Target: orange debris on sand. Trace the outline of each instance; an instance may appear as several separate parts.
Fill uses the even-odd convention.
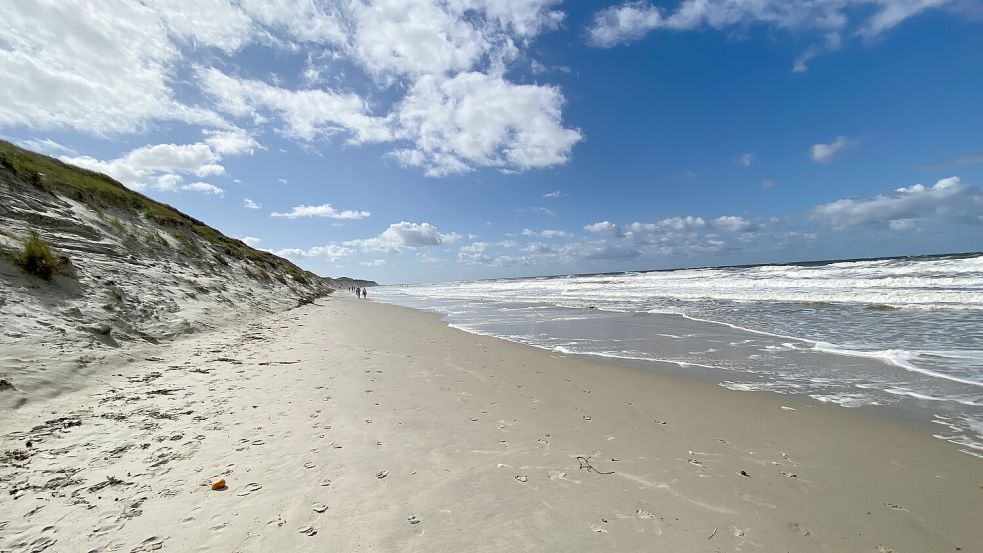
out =
[[[212,484],[211,487],[212,490],[219,490],[225,487],[226,483],[225,479],[219,479]]]

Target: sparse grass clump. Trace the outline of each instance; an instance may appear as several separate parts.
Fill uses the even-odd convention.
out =
[[[32,230],[24,246],[24,250],[19,260],[19,264],[23,270],[30,274],[45,280],[51,280],[53,274],[57,265],[57,263],[49,243],[39,236],[36,231]]]

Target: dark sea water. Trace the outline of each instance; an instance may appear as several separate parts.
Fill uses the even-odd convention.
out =
[[[736,390],[761,390],[800,395],[845,406],[904,404],[924,411],[938,425],[938,436],[960,444],[964,452],[983,457],[983,254],[910,258],[507,279],[380,287],[373,292],[374,299],[440,313],[451,326],[564,353],[602,356],[655,367],[659,361],[672,363],[688,372],[713,370],[723,386]]]

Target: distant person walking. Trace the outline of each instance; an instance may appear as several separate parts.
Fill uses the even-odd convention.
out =
[[[355,289],[355,293],[356,297],[359,297],[360,295],[360,287],[356,287]]]
[[[365,299],[367,298],[367,288],[363,288],[362,291],[362,298]]]

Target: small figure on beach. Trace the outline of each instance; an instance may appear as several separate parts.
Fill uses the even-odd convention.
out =
[[[362,297],[363,299],[367,299],[367,290],[368,289],[364,288],[362,290]]]
[[[360,293],[360,287],[356,287],[355,289],[355,293],[356,297],[359,297]]]

